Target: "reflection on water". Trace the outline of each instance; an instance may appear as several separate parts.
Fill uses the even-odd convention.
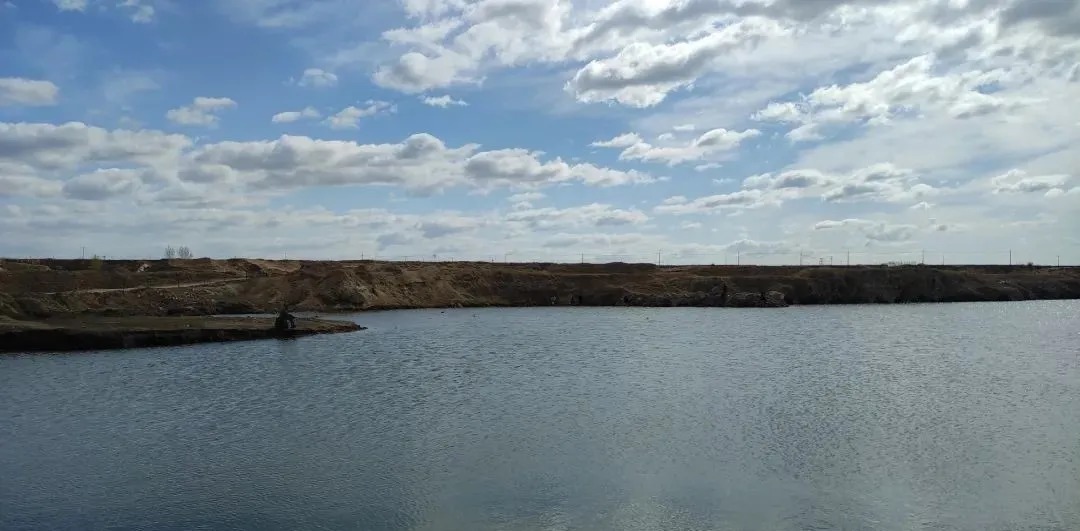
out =
[[[509,530],[886,529],[1079,529],[1080,520],[1080,304],[1073,302],[798,308],[780,310],[559,308],[390,312],[355,316],[369,331],[338,336],[121,352],[0,358],[0,529],[505,529]]]

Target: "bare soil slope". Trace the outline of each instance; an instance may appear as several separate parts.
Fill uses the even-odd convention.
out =
[[[654,265],[617,263],[592,265],[334,261],[210,260],[211,259],[139,261],[42,260],[31,263],[0,261],[0,315],[27,320],[84,315],[113,316],[158,316],[228,314],[277,312],[284,304],[294,311],[332,312],[424,307],[570,305],[695,306],[773,306],[789,304],[832,304],[985,301],[1080,298],[1080,268],[980,266],[826,267],[688,266],[658,267]]]

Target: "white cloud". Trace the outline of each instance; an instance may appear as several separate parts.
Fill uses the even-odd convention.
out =
[[[506,215],[504,219],[509,222],[525,224],[530,228],[536,230],[562,230],[575,227],[614,227],[640,224],[645,222],[649,219],[647,215],[638,210],[632,209],[627,210],[617,209],[605,204],[595,203],[581,206],[562,209],[552,208],[517,210]]]
[[[617,136],[609,140],[603,141],[595,141],[589,145],[596,147],[617,148],[627,148],[637,144],[643,142],[641,136],[635,133],[626,133]]]
[[[154,7],[146,2],[149,0],[121,0],[118,5],[125,9],[130,13],[130,17],[133,22],[140,23],[148,23],[154,20],[156,12]]]
[[[688,85],[712,67],[716,58],[737,49],[751,47],[760,39],[782,35],[786,32],[777,22],[748,19],[736,22],[717,31],[710,32],[699,38],[672,43],[655,43],[636,42],[627,45],[611,58],[592,61],[580,69],[566,85],[566,89],[583,102],[613,101],[633,107],[650,107],[663,101],[670,92]]]
[[[34,169],[43,172],[70,170],[84,165],[133,163],[146,166],[166,168],[175,165],[182,152],[193,144],[186,136],[147,130],[134,131],[122,130],[108,130],[76,122],[71,122],[59,125],[36,123],[0,123],[0,162]]]
[[[917,174],[911,170],[897,167],[889,163],[881,163],[858,169],[846,174],[834,174],[812,169],[798,169],[785,171],[777,174],[768,174],[753,176],[744,180],[743,188],[768,190],[771,196],[778,200],[786,200],[810,197],[818,197],[827,202],[902,202],[915,201],[937,194],[938,190],[930,185],[920,182]]]
[[[153,20],[156,12],[154,7],[149,0],[110,0],[107,2],[96,1],[99,8],[116,8],[128,13],[129,18],[134,22],[139,23],[148,23]],[[52,3],[61,11],[68,11],[87,12],[87,7],[91,4],[90,0],[52,0]]]
[[[426,105],[435,107],[446,108],[450,106],[466,106],[469,104],[462,100],[455,99],[448,95],[442,95],[444,96],[433,97],[427,96],[423,97],[421,101]]]
[[[324,88],[332,87],[338,85],[338,76],[331,72],[318,68],[307,68],[303,73],[300,79],[296,83],[301,87]]]
[[[229,98],[196,97],[192,104],[174,109],[169,110],[166,114],[166,118],[171,122],[181,125],[214,127],[219,123],[218,113],[237,106],[236,102]]]
[[[619,156],[620,160],[639,160],[649,162],[662,162],[672,165],[711,157],[737,148],[743,141],[760,135],[760,131],[751,129],[739,132],[722,129],[713,129],[685,143],[656,146],[643,141],[639,135],[633,133],[620,135],[607,141],[592,142],[591,146],[617,148],[624,148]]]
[[[8,173],[0,173],[0,197],[9,196],[48,197],[59,195],[62,187],[61,183],[44,179],[30,175],[20,175]]]
[[[583,234],[558,234],[546,239],[541,242],[542,247],[561,250],[570,249],[576,251],[586,249],[595,254],[598,249],[607,252],[613,249],[617,252],[626,250],[630,246],[636,246],[650,239],[646,236],[641,234],[633,234],[587,233]],[[603,256],[610,259],[610,253]],[[564,259],[569,258],[564,255]]]
[[[101,169],[90,173],[77,176],[63,183],[63,194],[68,198],[87,200],[102,200],[120,196],[131,195],[141,184],[143,178],[142,171],[126,169]]]
[[[287,189],[308,186],[344,185],[397,185],[413,190],[434,191],[457,186],[480,188],[547,185],[575,181],[599,187],[650,181],[650,176],[636,172],[624,172],[583,164],[570,165],[560,160],[541,161],[537,153],[516,149],[477,151],[475,144],[450,149],[439,139],[427,134],[416,134],[397,144],[358,144],[353,142],[316,140],[306,137],[284,136],[275,141],[253,142],[228,142],[208,145],[192,152],[191,165],[196,168],[224,168],[232,179],[254,189]]]
[[[72,171],[97,166],[108,172],[87,174],[79,178],[66,193],[84,198],[104,194],[103,180],[133,181],[134,171],[146,185],[138,190],[146,195],[161,192],[161,188],[174,188],[174,192],[244,196],[253,192],[290,190],[310,186],[359,185],[391,185],[426,193],[456,187],[487,189],[510,187],[532,188],[572,182],[601,187],[653,182],[652,176],[636,171],[621,171],[588,164],[569,164],[557,158],[544,160],[540,153],[519,149],[481,151],[474,144],[448,148],[440,139],[427,134],[416,134],[396,144],[362,144],[345,141],[327,141],[298,136],[283,136],[276,140],[243,142],[225,141],[195,146],[188,137],[152,131],[111,131],[78,123],[60,125],[0,123],[0,165],[1,173],[23,176],[20,182],[29,183],[32,177],[68,181]]]
[[[762,201],[766,195],[759,190],[741,190],[736,192],[706,196],[691,200],[686,200],[681,196],[668,199],[653,209],[658,213],[662,213],[679,215],[702,214],[728,210],[734,210],[759,207],[763,205]]]
[[[0,78],[0,106],[46,106],[55,104],[60,90],[53,82],[20,78]]]
[[[509,202],[516,203],[537,201],[545,198],[547,195],[541,192],[531,191],[533,192],[523,192],[510,195],[507,199]]]
[[[861,168],[847,174],[834,174],[812,169],[793,169],[774,174],[770,173],[751,176],[743,180],[742,189],[731,193],[712,195],[690,200],[682,196],[669,197],[654,209],[658,212],[673,214],[690,214],[749,209],[770,205],[777,206],[789,201],[809,199],[834,203],[885,202],[901,203],[919,200],[940,193],[938,189],[919,181],[918,176],[910,170],[899,168],[887,163]]]
[[[816,89],[800,102],[773,102],[753,115],[753,119],[799,125],[788,133],[788,137],[795,142],[822,139],[821,129],[829,125],[850,123],[887,124],[897,116],[931,112],[944,114],[956,119],[962,119],[1011,110],[1033,103],[1034,99],[1002,96],[979,91],[984,88],[1009,79],[1009,74],[1002,70],[972,70],[937,74],[933,71],[937,62],[933,55],[922,55],[878,74],[872,80],[844,85],[833,85]]]
[[[52,0],[58,9],[62,11],[84,11],[87,6],[87,0]]]
[[[813,226],[814,231],[853,228],[863,235],[867,240],[878,242],[887,242],[891,243],[908,241],[914,238],[918,231],[918,226],[907,224],[892,224],[884,222],[853,218],[836,221],[828,220],[819,222]]]
[[[264,235],[271,228],[284,244],[324,255],[390,244],[400,254],[490,253],[493,247],[530,252],[592,252],[594,246],[652,261],[657,247],[708,262],[737,245],[773,253],[808,246],[872,245],[974,251],[1001,245],[1053,250],[1076,241],[1080,192],[1076,176],[1080,135],[1080,53],[1074,0],[1053,5],[1023,0],[612,0],[408,0],[385,2],[242,0],[220,5],[235,21],[270,28],[319,68],[289,81],[293,85],[333,87],[356,73],[370,72],[376,84],[415,95],[420,103],[451,107],[459,83],[491,109],[514,108],[515,135],[497,136],[490,146],[446,142],[398,121],[390,128],[363,127],[364,143],[289,136],[232,142],[213,133],[197,139],[151,131],[106,130],[81,124],[6,124],[0,128],[0,194],[18,197],[18,211],[2,206],[0,247],[66,247],[89,232],[120,246],[146,240],[145,234],[213,227],[206,239],[208,249],[280,253]],[[79,112],[102,123],[152,124],[121,83],[108,87],[109,70],[88,75],[89,45],[50,31],[16,28],[11,42],[23,57],[13,75],[52,80],[64,87],[63,105],[47,113]],[[392,199],[464,188],[479,197],[498,188],[506,191],[451,212],[436,198],[424,199],[425,214],[269,209],[269,205],[318,201],[296,189],[328,186],[385,187]],[[371,103],[340,103],[330,112],[321,99],[318,110],[290,106],[270,119],[279,124],[308,119],[349,129],[372,116]],[[59,1],[90,16],[149,18],[184,6],[155,0]],[[507,143],[547,131],[565,131],[566,158]],[[708,224],[709,241],[734,241],[729,246],[693,243],[698,217],[671,218],[666,214],[718,214],[725,222]],[[602,193],[589,187],[646,183],[663,180],[663,195]],[[558,120],[572,115],[624,135],[592,143],[591,130]],[[132,72],[131,87],[167,86],[174,73]],[[643,163],[686,165],[661,178],[630,170]],[[611,156],[596,148],[618,149],[621,170],[589,162]],[[34,109],[5,110],[20,120],[40,120]],[[477,128],[487,128],[497,115],[470,115]],[[96,84],[72,96],[67,87],[85,79]],[[819,219],[842,224],[830,230],[812,230]],[[751,143],[730,136],[761,129]],[[194,122],[217,123],[220,109]],[[543,142],[543,149],[557,151],[558,142]],[[527,112],[549,114],[535,123]],[[541,204],[537,189],[552,195]]]
[[[321,117],[321,113],[316,109],[310,106],[298,111],[287,111],[275,114],[270,120],[274,123],[290,123],[298,121],[302,119],[317,119]]]
[[[475,83],[476,81],[468,72],[475,68],[473,61],[466,57],[445,51],[442,55],[432,57],[416,52],[410,52],[401,56],[395,64],[380,66],[373,76],[373,81],[378,85],[408,93],[417,93],[434,88],[443,87],[461,83]]]
[[[1069,188],[1068,183],[1072,180],[1070,176],[1062,174],[1056,175],[1028,176],[1026,171],[1014,169],[1006,173],[992,178],[991,182],[995,194],[1025,194],[1038,193],[1043,194],[1048,198],[1060,197],[1066,193]]]
[[[351,129],[359,127],[359,121],[364,118],[386,113],[392,113],[396,111],[396,106],[384,101],[376,101],[368,100],[362,108],[354,106],[350,106],[327,118],[324,122],[334,129]]]

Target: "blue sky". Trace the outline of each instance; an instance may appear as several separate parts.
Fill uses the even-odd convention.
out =
[[[190,246],[198,255],[330,258],[428,256],[463,259],[574,260],[655,260],[658,250],[666,263],[816,263],[820,260],[867,262],[913,260],[1000,263],[1005,260],[1080,263],[1080,149],[1080,3],[1070,0],[1035,3],[1016,0],[829,0],[809,3],[792,0],[412,0],[363,2],[351,0],[8,0],[0,9],[0,256],[77,256],[83,251],[117,257],[158,257],[168,244]]]

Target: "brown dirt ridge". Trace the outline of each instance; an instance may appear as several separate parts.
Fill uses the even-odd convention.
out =
[[[131,261],[54,260],[0,261],[0,315],[21,321],[93,316],[193,316],[272,313],[287,305],[292,312],[344,312],[412,308],[569,305],[604,306],[701,306],[762,307],[827,304],[1004,301],[1080,298],[1080,268],[1015,266],[820,266],[800,267],[730,266],[663,266],[624,263],[582,264],[455,262],[300,261],[236,259],[222,260],[204,259]]]

